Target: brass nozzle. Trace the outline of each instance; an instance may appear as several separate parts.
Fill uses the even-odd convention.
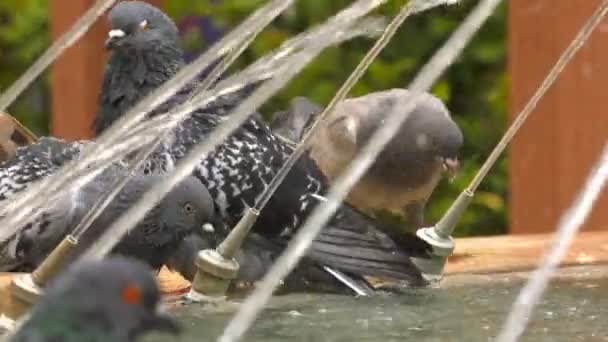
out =
[[[239,270],[239,266],[235,259],[235,257],[260,213],[251,207],[230,233],[215,250],[209,249],[200,251],[195,262],[197,269],[192,285],[192,292],[195,292],[197,296],[190,295],[192,297],[205,298],[206,301],[216,301],[225,298],[230,282],[236,278]]]
[[[72,235],[67,235],[62,241],[45,259],[34,271],[32,274],[32,278],[35,284],[43,288],[48,282],[51,279],[65,266],[65,262],[67,258],[78,244],[78,240]]]
[[[235,257],[252,227],[255,223],[259,215],[259,211],[250,207],[243,217],[232,230],[230,233],[217,248],[217,252],[221,254],[224,258],[231,259]]]
[[[434,227],[435,232],[439,237],[444,238],[449,238],[452,234],[463,213],[468,207],[474,197],[474,193],[467,189],[461,193],[448,210]]]
[[[199,252],[196,261],[197,271],[194,279],[192,282],[192,289],[198,293],[210,298],[221,298],[225,297],[228,288],[231,281],[236,278],[239,268],[238,263],[233,259],[227,259],[214,250],[204,250]]]

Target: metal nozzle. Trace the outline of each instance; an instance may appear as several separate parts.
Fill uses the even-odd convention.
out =
[[[250,207],[242,218],[217,248],[217,252],[221,254],[224,257],[229,259],[234,258],[241,247],[247,235],[256,221],[259,215],[259,211]]]
[[[469,189],[465,189],[454,202],[452,205],[440,220],[434,227],[435,234],[442,238],[450,238],[456,226],[462,215],[472,200],[475,195]]]
[[[241,247],[247,235],[256,221],[259,214],[257,210],[250,208],[229,234],[215,250],[208,249],[200,251],[195,262],[197,269],[192,285],[192,289],[189,295],[190,300],[212,302],[224,299],[231,281],[237,277],[239,266],[234,258]]]
[[[61,242],[45,259],[36,269],[32,274],[32,278],[35,284],[39,286],[44,287],[50,279],[52,279],[65,264],[65,260],[78,244],[78,240],[72,235],[67,235]]]
[[[466,188],[459,196],[445,214],[435,226],[422,228],[417,231],[416,235],[430,245],[432,249],[432,255],[428,258],[413,258],[413,261],[423,274],[428,281],[439,281],[442,277],[447,259],[453,252],[455,248],[454,240],[451,236],[460,218],[472,200],[474,195],[472,191]]]
[[[189,297],[194,298],[199,297],[206,298],[206,301],[217,301],[225,298],[231,280],[235,279],[238,273],[239,266],[235,259],[227,259],[215,250],[204,250],[199,252],[195,263],[198,269],[192,283],[192,292],[197,294]]]
[[[8,297],[4,304],[2,313],[5,321],[15,321],[25,314],[37,301],[43,294],[43,288],[60,270],[65,265],[65,261],[67,257],[77,244],[77,240],[72,236],[68,235],[62,241],[45,259],[37,268],[33,273],[18,274],[14,276],[6,290],[0,290],[0,295],[4,295]]]

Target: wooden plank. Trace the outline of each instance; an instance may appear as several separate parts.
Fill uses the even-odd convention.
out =
[[[514,234],[548,232],[554,230],[560,216],[566,208],[570,206],[595,161],[608,135],[608,121],[602,105],[605,85],[608,81],[608,66],[603,62],[608,55],[608,39],[607,24],[603,23],[593,35],[591,40],[567,68],[533,113],[529,120],[515,139],[510,149],[510,232]],[[511,78],[509,102],[511,119],[520,111],[588,17],[597,7],[600,1],[573,2],[568,0],[511,0],[509,11],[509,73]],[[598,230],[608,226],[608,196],[604,195],[598,203],[591,218],[585,226],[585,230]]]
[[[93,136],[91,128],[93,118],[97,105],[97,98],[101,82],[106,55],[103,45],[106,38],[108,27],[106,17],[101,17],[81,39],[58,59],[52,67],[51,76],[51,94],[52,102],[51,131],[52,135],[71,140],[89,138]],[[66,6],[66,0],[50,0],[50,9],[52,37],[55,39],[70,28],[83,13],[92,6],[95,0],[70,0],[70,5]],[[155,6],[162,6],[164,0],[147,0]]]
[[[552,243],[552,234],[531,234],[529,235],[514,235],[457,239],[455,253],[449,260],[446,269],[446,274],[471,273],[486,273],[509,272],[535,269],[541,261],[544,254]],[[564,266],[608,264],[608,231],[595,231],[593,232],[585,232],[578,235],[561,265]]]
[[[445,272],[446,276],[460,274],[491,274],[520,271],[530,271],[536,268],[552,242],[553,234],[535,234],[533,235],[513,235],[456,239],[456,249],[454,255],[449,258]],[[578,235],[560,266],[602,265],[608,264],[608,231],[600,232],[586,232]],[[176,273],[171,272],[164,268],[159,274],[159,283],[165,294],[183,293],[189,289],[189,283]]]

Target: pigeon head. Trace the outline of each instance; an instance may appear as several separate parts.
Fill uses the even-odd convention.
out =
[[[406,173],[414,178],[417,171],[421,174],[428,174],[428,170],[437,166],[441,166],[443,170],[453,174],[458,169],[458,153],[463,143],[463,135],[457,124],[453,121],[447,108],[438,98],[428,93],[421,93],[421,98],[397,134],[389,143],[378,159],[376,164],[384,169],[391,168],[397,169],[402,165],[408,165]],[[384,122],[386,117],[393,111],[404,107],[411,93],[404,89],[393,89],[393,90],[372,94],[351,100],[354,110],[358,106],[369,112],[359,124],[357,141],[361,148],[364,142],[368,140],[377,128]]]
[[[423,93],[420,101],[405,124],[405,128],[401,136],[403,140],[402,145],[411,150],[410,154],[420,159],[426,161],[433,160],[441,164],[444,170],[454,174],[458,167],[458,154],[463,142],[463,135],[459,127],[452,119],[448,110],[442,102],[436,97],[428,93]]]
[[[65,320],[67,334],[79,334],[89,335],[103,334],[110,340],[130,341],[148,332],[157,331],[174,334],[178,334],[181,329],[175,320],[158,310],[161,298],[159,290],[151,269],[136,260],[120,257],[112,257],[99,261],[78,263],[73,265],[50,284],[45,295],[33,310],[30,321],[24,325],[23,329],[42,329],[50,324],[60,325],[59,318]],[[78,329],[70,329],[71,325]]]
[[[132,48],[136,49],[151,46],[161,41],[166,42],[176,42],[178,39],[178,30],[175,24],[168,16],[158,9],[153,6],[142,1],[123,1],[116,5],[109,13],[109,19],[111,26],[106,43],[106,48],[111,50]]]
[[[171,228],[174,234],[181,236],[185,236],[182,234],[199,233],[210,228],[207,226],[213,222],[214,212],[214,203],[212,198],[206,187],[194,176],[190,176],[182,181],[172,189],[162,201],[160,205],[159,217],[164,221],[163,224]]]

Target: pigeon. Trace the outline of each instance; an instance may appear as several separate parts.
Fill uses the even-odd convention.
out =
[[[312,120],[324,109],[303,96],[294,98],[291,102],[288,110],[285,110],[277,112],[272,115],[272,120],[270,123],[270,127],[275,134],[290,143],[291,145],[296,146],[302,139],[306,129],[312,124]]]
[[[8,340],[12,342],[53,342],[57,341],[68,342],[129,342],[139,340],[141,336],[151,332],[159,332],[175,335],[181,333],[182,328],[173,318],[159,310],[161,298],[159,290],[151,271],[146,265],[132,259],[120,257],[111,257],[99,261],[75,264],[49,284],[44,295],[32,310],[30,316]]]
[[[101,92],[98,99],[98,110],[93,123],[93,129],[96,135],[100,134],[114,121],[135,105],[145,96],[176,74],[184,65],[183,52],[178,43],[179,32],[174,22],[165,14],[153,6],[141,1],[124,1],[119,3],[110,10],[108,17],[111,27],[105,45],[110,55],[105,67],[102,87],[105,91]],[[187,87],[181,91],[188,91]],[[157,110],[162,111],[162,106]]]
[[[4,201],[8,200],[19,192],[24,190],[35,181],[43,178],[54,173],[64,164],[80,154],[83,149],[90,141],[83,140],[79,141],[68,142],[62,139],[51,137],[41,137],[37,142],[16,149],[12,157],[4,162],[0,163],[0,205]]]
[[[76,186],[61,192],[33,221],[22,228],[9,239],[0,244],[0,271],[31,271],[36,268],[64,237],[72,231],[101,196],[108,192],[115,181],[128,176],[128,171],[123,165],[113,165],[96,176],[94,180],[80,187]],[[133,257],[143,261],[153,268],[159,270],[167,261],[184,237],[203,228],[204,224],[212,221],[214,213],[213,201],[209,193],[199,180],[190,176],[176,186],[114,247],[112,253]],[[147,175],[135,174],[80,238],[77,246],[70,259],[75,259],[95,242],[99,236],[154,184],[164,181],[166,175],[154,174]]]
[[[217,244],[241,218],[248,207],[253,207],[257,198],[266,188],[293,150],[291,146],[276,136],[257,113],[251,113],[251,117],[213,152],[203,157],[193,174],[208,188],[215,202],[216,214],[226,223],[207,236],[213,245]],[[412,234],[400,234],[398,242],[388,234],[392,229],[348,205],[343,205],[314,242],[306,255],[312,262],[358,276],[387,276],[415,284],[426,284],[420,272],[411,261],[412,256],[428,256],[431,247]],[[159,51],[168,46],[173,52],[178,42],[158,42],[148,39],[148,35],[168,40],[170,35],[150,34],[157,28],[174,27],[169,23],[160,21],[169,19],[152,6],[138,1],[126,1],[115,6],[110,14],[112,29],[109,33],[113,67],[106,68],[100,99],[102,108],[116,108],[112,111],[98,111],[96,119],[97,127],[108,127],[118,118],[110,113],[119,113],[120,109],[108,94],[134,94],[133,84],[143,79],[138,70],[145,70],[168,79],[176,70],[175,66],[183,63],[182,55]],[[328,188],[327,180],[312,158],[306,154],[297,163],[259,217],[252,231],[282,250],[315,206],[324,201],[324,195]],[[174,130],[170,145],[156,152],[177,161],[226,119],[226,115],[244,98],[236,92],[196,110]],[[187,99],[190,93],[186,90],[176,94],[164,104],[169,108],[178,105]],[[159,72],[152,71],[145,60],[154,60],[168,67]],[[154,49],[141,48],[147,41]],[[134,59],[141,64],[132,65]],[[150,116],[160,115],[160,110]],[[140,49],[137,54],[131,49]],[[133,59],[134,54],[141,57]],[[125,20],[114,20],[118,17]],[[140,55],[156,55],[144,57]]]
[[[108,50],[121,52],[111,54],[106,64],[102,86],[106,91],[100,93],[98,100],[98,110],[95,118],[104,120],[93,120],[94,131],[98,136],[112,122],[134,106],[140,100],[175,74],[184,65],[182,49],[178,45],[178,30],[172,20],[161,11],[142,1],[123,1],[114,6],[108,16],[112,27],[105,45]],[[61,139],[46,137],[36,145],[32,147],[31,154],[22,151],[16,160],[0,165],[0,203],[22,190],[34,181],[43,178],[56,171],[58,167],[79,154],[87,141],[67,142]],[[172,160],[157,161],[147,164],[142,168],[146,173],[166,170],[165,164]],[[48,150],[49,158],[38,159],[43,150]],[[192,84],[179,91],[188,93]],[[167,106],[160,105],[157,110],[162,112]],[[127,73],[130,77],[120,77]]]
[[[395,137],[380,154],[370,169],[350,192],[347,201],[358,209],[371,213],[386,211],[403,217],[408,229],[417,229],[423,225],[423,210],[430,196],[436,187],[443,174],[454,175],[458,167],[458,153],[463,143],[463,134],[440,99],[424,91],[416,107]],[[321,125],[319,132],[311,142],[311,157],[331,182],[341,174],[363,147],[377,128],[383,123],[387,115],[403,106],[411,92],[406,89],[390,89],[342,101]],[[289,111],[278,112],[272,123],[272,127],[275,132],[297,143],[302,139],[305,130],[323,109],[305,98],[293,100]]]

